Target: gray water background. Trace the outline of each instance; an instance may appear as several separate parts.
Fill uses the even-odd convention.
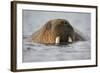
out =
[[[25,62],[37,62],[54,61],[77,60],[84,60],[91,59],[91,45],[90,47],[91,42],[90,39],[91,41],[91,20],[90,22],[91,18],[91,14],[89,13],[83,13],[67,12],[63,12],[42,11],[27,10],[23,10],[22,13],[23,14],[22,17],[23,21],[22,19],[23,33],[23,40],[22,59],[23,57],[22,61]],[[69,21],[73,27],[80,31],[81,32],[80,35],[82,35],[88,40],[84,41],[79,41],[75,43],[67,45],[58,46],[54,45],[49,45],[49,46],[41,44],[33,43],[26,41],[26,38],[31,36],[32,34],[33,33],[41,27],[48,21],[52,19],[59,19],[57,18],[65,19]]]

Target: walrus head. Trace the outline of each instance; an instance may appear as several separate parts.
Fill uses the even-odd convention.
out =
[[[66,44],[71,43],[75,41],[76,41],[75,34],[74,30],[72,26],[67,20],[63,19],[53,19],[55,20],[51,20],[46,23],[41,29],[34,33],[33,32],[32,38],[32,42],[42,43],[47,44]]]
[[[53,34],[55,37],[55,43],[60,44],[69,43],[73,42],[74,39],[73,38],[74,30],[70,23],[66,20],[62,19],[54,19],[56,20],[52,20],[48,22],[47,23],[46,27],[48,31],[49,29]]]

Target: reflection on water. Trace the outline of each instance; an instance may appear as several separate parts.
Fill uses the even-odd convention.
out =
[[[53,45],[51,44],[47,45],[34,43],[28,42],[27,43],[26,38],[24,38],[23,43],[23,55],[22,53],[23,57],[23,62],[38,62],[53,61],[57,61],[72,60],[84,60],[89,59],[91,58],[90,53],[91,52],[90,49],[91,48],[90,45],[90,41],[79,41],[71,44],[63,45]]]

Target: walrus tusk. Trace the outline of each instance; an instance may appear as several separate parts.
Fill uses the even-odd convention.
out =
[[[72,42],[72,38],[69,36],[68,38],[68,42],[71,43]]]
[[[55,42],[57,44],[61,43],[60,42],[60,38],[61,37],[57,36]]]

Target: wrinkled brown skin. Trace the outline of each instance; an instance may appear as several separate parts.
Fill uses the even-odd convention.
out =
[[[80,35],[76,33],[71,25],[67,20],[63,19],[53,19],[55,20],[51,20],[47,22],[44,26],[39,29],[39,30],[32,34],[31,39],[32,42],[46,44],[55,44],[55,40],[57,36],[60,36],[61,40],[60,38],[60,43],[65,42],[63,43],[68,43],[68,37],[70,36],[72,38],[73,42],[79,41],[80,40],[84,40]]]

